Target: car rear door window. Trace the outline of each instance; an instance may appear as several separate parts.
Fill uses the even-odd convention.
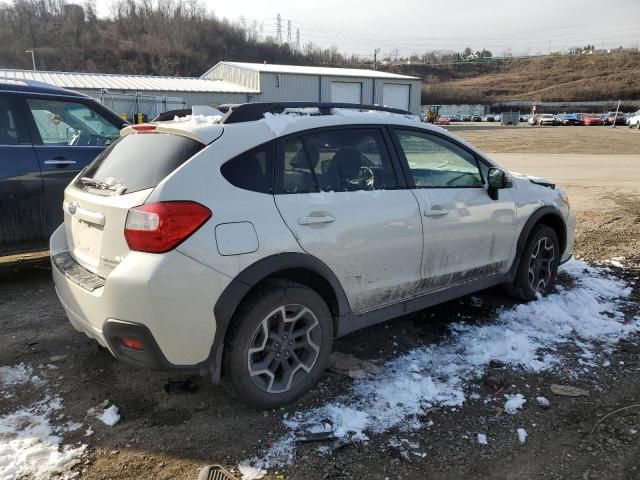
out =
[[[261,193],[273,193],[273,169],[274,145],[272,141],[241,154],[225,163],[221,167],[221,172],[224,178],[233,185],[243,189]]]
[[[88,106],[82,103],[44,99],[32,99],[27,100],[28,106],[43,144],[48,145],[94,146],[107,145],[119,137],[119,128],[114,125]]]
[[[397,179],[380,129],[345,129],[321,131],[289,137],[282,139],[280,161],[282,166],[279,170],[279,192],[291,194],[324,191],[351,191],[392,189],[398,186]]]
[[[457,187],[483,187],[483,182],[478,163],[474,155],[451,142],[436,135],[410,130],[395,129],[398,141],[406,159],[413,180],[416,187],[448,188]]]

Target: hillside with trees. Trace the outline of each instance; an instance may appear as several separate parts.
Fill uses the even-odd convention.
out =
[[[24,51],[34,49],[38,69],[45,70],[187,76],[199,76],[220,60],[313,65],[319,64],[342,65],[353,63],[356,59],[339,54],[337,47],[323,49],[308,43],[298,50],[288,43],[280,43],[272,38],[261,38],[256,24],[246,25],[234,24],[207,11],[204,3],[198,0],[116,0],[112,5],[109,18],[97,18],[95,2],[90,1],[80,5],[68,3],[63,0],[16,0],[12,3],[0,4],[0,67],[31,69],[31,57]]]

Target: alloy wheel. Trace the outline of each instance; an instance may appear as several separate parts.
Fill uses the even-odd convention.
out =
[[[529,263],[528,276],[530,286],[535,292],[542,293],[550,283],[554,272],[554,265],[556,258],[554,243],[550,238],[545,236],[539,239],[533,248]]]
[[[285,393],[303,381],[315,365],[320,351],[321,331],[317,317],[309,308],[302,305],[291,304],[279,307],[267,315],[255,330],[250,343],[247,357],[248,365],[248,370],[253,382],[262,390],[268,393]]]

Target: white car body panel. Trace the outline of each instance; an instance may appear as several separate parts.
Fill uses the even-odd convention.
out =
[[[423,214],[424,236],[424,250],[422,266],[422,274],[423,290],[427,291],[486,276],[497,273],[504,273],[510,266],[511,253],[515,238],[515,224],[516,214],[513,198],[508,189],[499,192],[499,200],[492,200],[488,195],[485,187],[477,188],[426,188],[413,190],[420,203]]]
[[[327,264],[340,280],[353,311],[360,312],[414,296],[420,280],[420,265],[422,254],[422,229],[419,209],[416,200],[409,190],[375,190],[350,192],[321,192],[317,193],[276,195],[276,203],[285,221],[304,250]],[[307,217],[313,218],[330,217],[335,219],[327,223],[304,223]]]

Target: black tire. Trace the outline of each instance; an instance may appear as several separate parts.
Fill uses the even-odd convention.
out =
[[[544,225],[537,225],[532,230],[520,258],[516,275],[513,284],[507,285],[508,292],[517,299],[524,301],[530,301],[536,298],[537,294],[546,295],[551,291],[557,278],[557,272],[561,255],[558,238],[555,232],[551,227]],[[553,259],[546,262],[542,259],[549,254],[548,246],[553,248]],[[538,268],[545,270],[547,266],[542,264],[548,264],[548,271],[543,275],[537,272]],[[544,255],[539,250],[534,259],[534,251],[539,246],[543,249]],[[537,288],[534,288],[533,284],[537,284]],[[540,283],[543,279],[544,284]]]
[[[333,335],[333,321],[329,308],[320,296],[313,290],[299,283],[280,279],[267,281],[257,287],[242,303],[233,318],[231,328],[225,348],[224,363],[225,378],[244,401],[258,408],[273,409],[290,403],[312,388],[319,379],[324,370],[332,349]],[[298,333],[299,342],[294,343],[293,337],[301,328],[305,334]],[[304,321],[303,325],[296,331],[293,327]],[[296,350],[298,343],[308,345]],[[301,320],[289,320],[299,315]],[[288,385],[282,388],[275,388],[284,383]],[[279,331],[280,323],[284,325],[283,330]],[[260,364],[269,366],[260,369]],[[261,348],[259,352],[249,353]]]

